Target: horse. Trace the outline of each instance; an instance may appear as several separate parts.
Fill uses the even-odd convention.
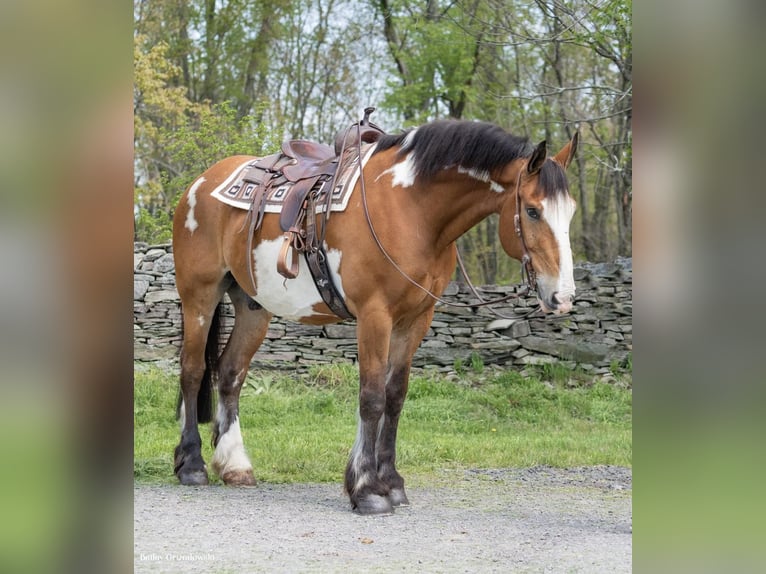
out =
[[[412,358],[432,322],[436,299],[446,289],[457,263],[456,240],[485,217],[499,213],[499,240],[506,254],[523,262],[535,279],[538,301],[544,313],[562,314],[571,311],[575,290],[569,228],[577,204],[570,194],[565,171],[577,152],[577,134],[554,157],[548,157],[545,140],[535,145],[491,123],[456,120],[437,120],[399,133],[380,135],[351,193],[347,207],[327,220],[323,240],[332,279],[356,324],[359,379],[357,431],[345,471],[344,486],[353,511],[362,515],[394,513],[394,508],[409,504],[404,480],[396,467],[397,428],[407,392]],[[286,279],[275,271],[283,233],[275,213],[264,213],[260,225],[249,238],[248,212],[218,201],[210,193],[251,156],[234,156],[219,161],[193,181],[180,200],[174,215],[173,238],[177,288],[182,304],[183,337],[180,364],[179,414],[182,435],[174,454],[174,472],[182,485],[203,485],[209,482],[197,423],[212,421],[213,446],[212,469],[226,485],[250,486],[256,483],[239,424],[239,395],[253,357],[265,337],[272,315],[315,326],[342,321],[320,296],[302,258],[297,278]],[[221,303],[227,292],[235,313],[232,331],[221,353],[218,338]],[[218,404],[213,418],[211,387],[217,386]]]

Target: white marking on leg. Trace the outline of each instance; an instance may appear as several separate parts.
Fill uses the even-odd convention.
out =
[[[383,171],[376,179],[376,181],[385,174],[390,173],[392,174],[392,181],[391,185],[395,186],[399,185],[406,188],[414,185],[416,175],[415,168],[415,163],[414,152],[409,152],[404,160],[395,164],[391,167]]]
[[[380,444],[380,440],[385,421],[385,412],[380,418],[378,422],[377,429],[375,447],[374,451],[376,462],[378,459],[378,449]]]
[[[205,318],[204,315],[200,314],[201,315],[198,315],[197,319],[200,326],[204,326],[205,322]]]
[[[316,287],[304,257],[299,258],[299,275],[294,279],[287,280],[276,272],[276,262],[284,239],[278,239],[263,241],[253,250],[253,255],[258,292],[255,299],[260,305],[275,315],[295,321],[317,315],[313,307],[323,301]],[[334,283],[343,297],[344,295],[342,281],[339,271],[342,253],[335,249],[327,249],[328,266]]]
[[[363,467],[367,461],[365,456],[366,440],[364,430],[364,424],[357,408],[357,416],[358,424],[357,433],[350,457],[352,471],[355,477],[354,490],[357,491],[367,485],[370,481],[372,475],[369,471],[365,472]],[[376,439],[376,443],[373,449],[374,455],[377,458],[377,445],[383,426],[385,415],[381,415],[378,423]]]
[[[364,461],[363,453],[365,444],[365,439],[363,429],[363,423],[357,409],[357,417],[358,425],[356,437],[350,457],[351,459],[351,467],[355,478],[354,489],[358,490],[366,485],[368,480],[369,476],[363,473],[362,468]]]
[[[185,426],[186,417],[185,408],[185,403],[182,398],[179,412],[179,416],[180,428],[182,432]]]
[[[573,260],[569,234],[570,223],[576,209],[576,202],[568,195],[560,194],[553,200],[546,198],[541,201],[543,209],[543,218],[552,230],[558,244],[559,256],[559,274],[554,292],[558,293],[560,300],[568,302],[571,309],[571,300],[575,294],[575,283],[573,275]]]
[[[227,473],[233,471],[245,471],[252,470],[252,465],[246,453],[241,433],[238,416],[236,417],[224,434],[220,435],[211,463],[213,468],[219,476],[223,477]],[[219,404],[217,418],[217,425],[225,419],[225,409]]]
[[[192,233],[199,227],[194,215],[194,211],[197,202],[196,193],[201,184],[205,182],[205,177],[199,177],[192,185],[189,190],[187,198],[187,202],[189,207],[185,223],[185,227]]]

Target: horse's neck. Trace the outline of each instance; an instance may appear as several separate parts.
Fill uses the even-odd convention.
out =
[[[469,230],[490,215],[495,213],[499,213],[506,198],[513,191],[498,192],[491,189],[489,184],[455,174],[449,179],[434,184],[432,191],[434,200],[430,203],[434,207],[429,217],[438,230],[438,243],[442,246],[446,246],[452,243]]]

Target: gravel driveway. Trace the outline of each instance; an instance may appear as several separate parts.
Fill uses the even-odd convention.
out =
[[[353,514],[339,484],[259,485],[253,488],[157,486],[136,485],[134,493],[135,572],[203,572],[207,573],[288,572],[631,572],[632,480],[630,469],[603,466],[572,469],[535,468],[525,469],[446,472],[435,486],[408,488],[411,506],[397,509],[393,516],[363,517]]]

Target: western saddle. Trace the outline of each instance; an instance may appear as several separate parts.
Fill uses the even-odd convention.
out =
[[[341,318],[353,318],[331,277],[324,248],[324,237],[339,165],[345,158],[346,150],[353,150],[359,155],[361,151],[361,143],[373,143],[385,132],[368,120],[375,107],[366,107],[363,119],[338,133],[333,147],[320,143],[303,140],[288,140],[282,144],[280,153],[270,155],[260,159],[250,166],[242,176],[244,182],[256,184],[245,225],[248,229],[248,253],[252,253],[253,236],[262,223],[266,199],[275,188],[277,195],[283,194],[280,224],[284,237],[277,263],[277,271],[289,280],[297,277],[299,270],[298,254],[303,254],[319,292],[328,307]],[[248,257],[248,267],[253,287],[257,289],[252,266],[252,257]],[[319,207],[319,221],[317,221],[317,207]],[[287,264],[291,250],[291,264]]]

